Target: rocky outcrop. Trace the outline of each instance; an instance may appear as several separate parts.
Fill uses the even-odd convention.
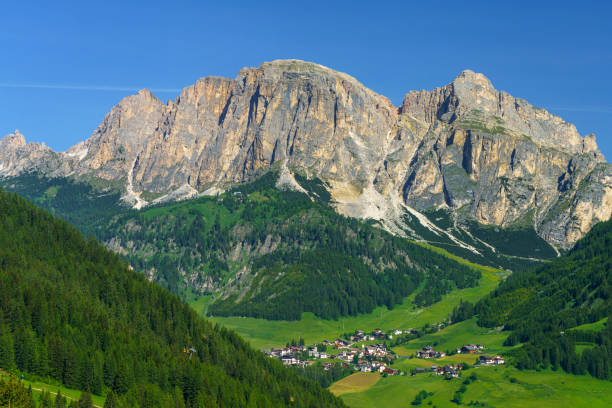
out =
[[[531,224],[550,243],[567,248],[596,223],[610,217],[612,209],[612,167],[604,161],[592,134],[583,138],[572,124],[493,87],[485,76],[469,71],[462,72],[451,84],[431,91],[411,91],[399,108],[347,75],[316,64],[293,60],[280,60],[241,70],[235,79],[208,77],[184,89],[176,101],[163,104],[147,90],[126,98],[111,111],[91,137],[60,155],[41,145],[27,144],[20,135],[10,135],[1,140],[0,171],[9,176],[33,169],[55,174],[85,174],[126,183],[126,200],[137,206],[147,204],[140,197],[141,191],[169,197],[213,189],[249,180],[279,162],[285,174],[288,168],[323,179],[329,187],[339,211],[351,216],[379,218],[390,230],[401,231],[401,218],[408,205],[410,211],[446,207],[460,218],[473,219],[481,223],[504,226]]]
[[[6,177],[15,176],[25,172],[39,172],[50,176],[63,175],[67,173],[69,166],[62,155],[53,151],[43,143],[42,144],[31,142],[27,144],[25,138],[17,129],[15,132],[7,135],[0,139],[0,177]]]
[[[67,151],[67,155],[78,158],[75,168],[76,173],[92,173],[96,176],[106,179],[119,179],[127,176],[135,161],[150,137],[154,134],[163,115],[166,111],[166,106],[148,90],[140,90],[138,94],[126,97],[106,115],[103,121],[90,138],[84,142],[78,144]]]

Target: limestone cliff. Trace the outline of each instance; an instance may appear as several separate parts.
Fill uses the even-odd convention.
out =
[[[401,234],[403,212],[445,207],[461,219],[472,219],[484,224],[507,226],[528,221],[547,242],[567,248],[589,230],[595,223],[609,218],[612,210],[612,168],[599,152],[593,135],[582,137],[571,123],[495,88],[485,76],[464,70],[451,84],[431,91],[411,91],[397,109],[388,99],[369,90],[352,77],[319,65],[295,60],[280,60],[241,70],[235,79],[207,77],[184,89],[176,100],[165,105],[146,90],[122,100],[107,116],[92,136],[64,153],[55,153],[41,145],[26,144],[21,134],[9,135],[0,141],[0,171],[6,177],[33,170],[56,175],[86,175],[125,182],[125,199],[137,207],[146,204],[139,194],[145,192],[179,199],[183,190],[188,195],[246,181],[276,164],[326,181],[338,210],[350,216],[379,219],[388,229]]]

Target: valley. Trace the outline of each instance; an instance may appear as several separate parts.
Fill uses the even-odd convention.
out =
[[[8,383],[0,383],[0,399],[11,392],[40,401],[42,390],[61,389],[73,402],[85,391],[92,392],[94,406],[131,407],[376,407],[418,405],[443,407],[610,406],[612,386],[612,285],[612,167],[599,151],[593,135],[581,136],[572,124],[497,89],[482,75],[466,69],[449,84],[430,91],[409,91],[399,107],[348,75],[310,62],[279,60],[241,70],[236,78],[203,77],[165,105],[147,89],[127,97],[112,108],[90,138],[60,153],[26,139],[17,130],[0,140],[0,368]],[[33,395],[26,396],[16,377],[23,374],[22,386],[32,386]]]
[[[420,231],[419,240],[395,238],[376,225],[347,220],[333,212],[323,182],[295,176],[302,191],[277,189],[279,174],[273,171],[264,174],[251,184],[243,184],[215,196],[162,204],[138,211],[106,204],[103,197],[116,198],[112,186],[92,186],[77,180],[55,180],[33,175],[2,181],[5,186],[26,196],[95,235],[139,270],[181,296],[198,314],[238,334],[258,350],[270,350],[300,339],[308,346],[361,330],[367,332],[377,329],[384,331],[413,329],[426,333],[392,348],[396,358],[389,370],[398,370],[398,376],[356,372],[334,382],[329,389],[351,407],[387,406],[416,399],[440,407],[457,405],[457,397],[463,404],[479,406],[507,406],[505,399],[512,395],[515,406],[542,406],[532,402],[546,398],[553,405],[561,400],[571,401],[590,388],[596,390],[587,397],[593,406],[604,406],[609,383],[546,369],[517,370],[513,365],[518,345],[504,346],[510,332],[479,326],[475,317],[450,325],[449,318],[461,301],[476,304],[489,296],[512,271],[483,265],[477,261],[496,265],[495,257],[472,254],[465,259],[465,249],[441,239],[440,230],[457,233],[445,212],[425,213],[434,228],[418,219],[412,220],[411,230]],[[344,224],[353,231],[368,231],[366,240],[378,236],[388,244],[395,239],[398,250],[411,251],[417,247],[438,265],[425,274],[411,292],[388,304],[373,305],[369,311],[336,315],[332,319],[304,310],[298,317],[269,319],[246,316],[219,316],[210,310],[211,304],[226,295],[258,258],[281,251],[290,242],[301,242],[296,249],[305,253],[315,250],[322,238],[331,250],[335,246],[329,227]],[[549,246],[539,246],[539,237],[510,229],[494,232],[489,227],[472,225],[472,234],[498,250],[506,253],[504,266],[518,273],[546,262],[532,257],[538,253],[555,257]],[[451,287],[438,292],[428,286],[429,279],[435,279],[437,268],[445,263],[466,273],[474,273],[477,279],[467,287]],[[453,350],[469,343],[485,345],[487,354],[505,356],[512,363],[507,367],[473,367],[479,355],[447,354]],[[471,368],[460,371],[460,378],[449,380],[429,372],[430,366],[466,364]],[[427,346],[447,352],[445,357],[429,360],[415,359],[413,354]],[[578,326],[575,330],[600,330],[607,326],[603,320]],[[286,235],[294,220],[299,220],[300,235]],[[439,297],[417,303],[418,296],[427,290]],[[586,342],[575,345],[578,353],[597,345]],[[316,220],[311,226],[313,239],[303,232],[310,219]],[[67,201],[60,197],[75,197],[74,191],[81,191],[79,198]],[[520,263],[511,263],[510,259],[522,259]],[[363,254],[366,247],[354,249]]]

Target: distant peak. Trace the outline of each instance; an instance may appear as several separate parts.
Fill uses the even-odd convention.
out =
[[[336,73],[337,71],[316,63],[295,59],[279,59],[268,62],[265,62],[261,64],[260,68],[264,70],[271,69],[286,72],[309,73],[314,73],[318,72],[327,74]]]
[[[159,100],[151,91],[145,88],[138,91],[137,95],[148,99]]]
[[[118,106],[132,105],[134,104],[139,105],[144,103],[147,104],[151,103],[156,104],[163,104],[152,92],[147,89],[141,89],[135,94],[130,95],[125,97],[119,102]]]
[[[284,73],[292,73],[303,74],[311,76],[321,76],[335,78],[340,80],[354,83],[363,86],[357,79],[343,72],[312,62],[295,59],[280,59],[262,63],[258,68],[244,69],[239,73],[238,78],[244,77],[246,73],[253,69],[263,71],[264,75],[271,78],[276,79]]]
[[[13,147],[21,147],[26,145],[26,141],[24,135],[20,133],[20,132],[17,128],[13,133],[5,135],[0,141],[4,142],[3,144],[8,147],[8,146]]]
[[[296,59],[275,59],[277,60],[268,61],[261,64],[264,65],[274,65],[286,67],[310,66],[318,66],[323,67],[322,65],[312,62]]]
[[[491,82],[486,76],[481,73],[477,73],[471,70],[467,69],[461,72],[453,81],[454,84],[459,83],[463,83],[476,84],[488,87],[493,89],[493,86]]]

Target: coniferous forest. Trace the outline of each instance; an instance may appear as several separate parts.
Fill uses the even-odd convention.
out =
[[[94,239],[84,239],[79,231],[15,195],[0,191],[0,368],[7,371],[17,371],[55,380],[69,387],[118,397],[115,406],[136,407],[262,407],[295,406],[305,407],[342,406],[341,402],[317,384],[298,376],[275,361],[252,349],[233,332],[212,325],[200,317],[176,296],[132,270],[115,254],[107,250]]]
[[[209,291],[221,288],[223,293],[209,306],[208,313],[217,316],[246,316],[270,319],[298,320],[304,312],[312,312],[322,318],[330,319],[370,312],[377,306],[384,305],[391,309],[423,284],[414,301],[419,306],[431,305],[455,288],[473,287],[479,283],[480,272],[365,222],[340,215],[329,204],[330,196],[319,179],[308,180],[298,175],[297,179],[309,193],[280,190],[275,186],[279,172],[269,171],[251,183],[240,185],[217,197],[204,197],[186,202],[156,207],[115,217],[100,230],[99,237],[103,242],[129,244],[133,246],[126,256],[131,265],[142,271],[154,270],[157,280],[174,292],[181,293],[180,281],[191,281],[193,287],[208,285]]]
[[[479,324],[488,327],[502,327],[511,332],[504,343],[509,346],[525,343],[513,354],[513,361],[520,368],[530,369],[545,368],[561,369],[574,374],[589,374],[597,378],[609,379],[612,366],[612,328],[609,323],[612,312],[612,288],[610,284],[612,277],[612,220],[596,225],[567,255],[540,267],[513,274],[492,293],[473,307],[463,304],[453,314],[456,320],[464,320],[471,311],[479,315]],[[583,324],[599,322],[605,319],[609,322],[598,329],[587,326],[580,328]],[[581,352],[576,351],[577,344],[583,346]]]
[[[280,173],[274,170],[262,174],[252,182],[238,185],[221,195],[159,205],[137,211],[110,205],[109,200],[116,197],[110,189],[97,200],[94,190],[80,183],[41,178],[34,174],[21,176],[13,187],[17,192],[80,228],[82,232],[95,234],[98,239],[123,256],[131,265],[174,293],[181,295],[218,293],[207,310],[214,316],[246,316],[296,321],[306,311],[327,319],[372,312],[375,307],[384,305],[391,309],[421,286],[413,301],[418,306],[432,305],[453,289],[472,287],[478,284],[480,272],[365,222],[338,214],[330,204],[331,197],[321,180],[294,175],[307,193],[281,190],[275,187]]]

